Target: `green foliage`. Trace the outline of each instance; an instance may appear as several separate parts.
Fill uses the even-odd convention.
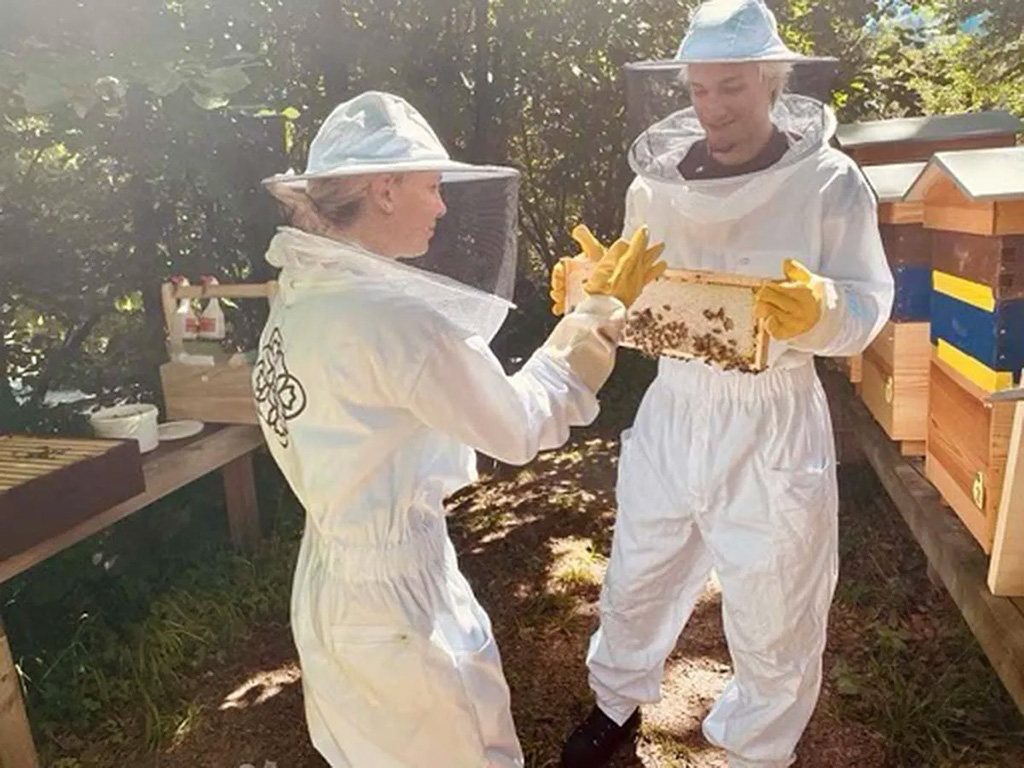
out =
[[[574,249],[567,232],[582,220],[606,240],[618,234],[628,170],[621,66],[628,61],[672,54],[696,0],[603,0],[414,0],[409,2],[225,0],[214,4],[192,0],[99,0],[85,4],[4,1],[0,50],[0,252],[0,320],[5,342],[0,355],[0,424],[9,429],[65,429],[74,410],[43,408],[49,390],[82,389],[103,401],[126,395],[160,399],[154,372],[163,355],[158,285],[172,274],[216,274],[224,281],[268,278],[261,256],[276,220],[275,208],[258,183],[266,175],[303,163],[305,148],[320,119],[340,100],[367,88],[391,89],[411,99],[424,113],[454,154],[476,160],[511,163],[521,170],[522,304],[539,308],[548,266]],[[788,42],[802,51],[839,56],[840,74],[835,97],[842,120],[1004,104],[1021,110],[1021,5],[1013,0],[906,2],[772,0]],[[234,318],[238,346],[251,346],[263,317],[257,302],[241,302]],[[981,9],[992,13],[984,34],[966,38],[955,25]],[[900,13],[910,7],[932,16],[924,33],[902,24]],[[543,312],[530,314],[523,342],[541,334],[550,321]],[[11,378],[32,393],[26,403],[16,400]]]
[[[268,537],[250,558],[234,554],[227,542],[225,518],[218,476],[201,481],[40,565],[28,573],[0,587],[0,598],[14,651],[29,694],[29,706],[38,741],[49,756],[74,755],[83,735],[96,742],[165,744],[189,709],[187,682],[196,668],[222,657],[224,648],[244,639],[249,628],[260,623],[286,621],[292,568],[297,551],[301,511],[272,473],[263,472],[260,490],[264,509],[271,509]]]

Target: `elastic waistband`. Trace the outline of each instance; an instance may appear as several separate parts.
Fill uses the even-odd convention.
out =
[[[726,371],[700,362],[661,358],[656,383],[670,387],[675,391],[702,396],[708,399],[726,399],[746,402],[776,399],[809,392],[819,385],[813,361],[793,367],[769,368],[758,373],[749,373],[738,371]]]
[[[316,523],[313,515],[307,515],[306,538],[309,546],[314,547],[331,574],[350,582],[390,580],[396,578],[443,567],[448,546],[447,529],[443,518],[435,517],[422,519],[404,531],[401,537],[394,540],[377,543],[348,541],[325,531]]]

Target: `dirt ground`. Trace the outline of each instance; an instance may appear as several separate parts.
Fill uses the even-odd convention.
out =
[[[812,768],[1024,765],[1024,726],[947,596],[928,582],[923,558],[868,468],[858,465],[841,469],[842,574],[832,614],[823,695],[799,748],[799,767]],[[529,768],[555,767],[563,737],[591,705],[583,659],[587,641],[596,624],[596,604],[611,538],[616,441],[590,437],[518,471],[505,469],[453,502],[451,526],[464,569],[493,620],[511,688],[517,725]],[[260,627],[219,666],[205,671],[191,683],[196,715],[182,725],[174,745],[135,764],[159,768],[309,768],[326,765],[311,748],[304,727],[299,670],[287,625]],[[618,759],[615,766],[718,768],[726,765],[723,754],[703,741],[699,723],[729,677],[729,658],[720,620],[720,594],[711,582],[668,665],[661,703],[644,709],[644,725],[637,745]]]

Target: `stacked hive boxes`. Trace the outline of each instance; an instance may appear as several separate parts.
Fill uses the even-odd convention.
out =
[[[923,204],[904,202],[904,198],[926,165],[922,162],[865,167],[864,171],[879,200],[879,226],[887,257],[895,279],[895,298],[891,318],[873,343],[862,356],[860,396],[891,439],[899,441],[904,455],[924,456],[927,420],[928,368],[930,355],[929,326],[931,299],[931,255],[928,230],[923,227]]]
[[[930,312],[930,233],[922,226],[923,208],[920,202],[908,202],[903,199],[910,185],[936,151],[1012,146],[1021,121],[1006,112],[990,112],[877,121],[839,126],[836,139],[840,147],[863,167],[879,198],[879,225],[896,282],[896,295],[891,324],[882,332],[870,359],[874,367],[870,369],[860,356],[844,362],[849,376],[892,439],[901,441],[905,453],[922,453],[925,436],[924,403],[928,395],[921,382],[927,377],[927,323]]]
[[[1024,147],[936,153],[907,194],[907,201],[924,204],[924,226],[932,232],[933,279],[926,474],[987,552],[992,548],[1012,426],[1013,404],[990,402],[989,395],[1018,381],[1024,364]]]

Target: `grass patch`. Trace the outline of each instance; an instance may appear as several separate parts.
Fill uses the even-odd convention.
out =
[[[52,558],[0,588],[12,649],[28,695],[28,709],[44,762],[72,766],[84,753],[155,748],[183,739],[201,713],[193,699],[194,678],[202,666],[223,661],[232,643],[246,636],[254,622],[287,621],[291,574],[298,543],[299,513],[291,497],[274,479],[273,473],[263,472],[260,491],[270,534],[249,557],[234,553],[228,541],[219,475],[209,477]]]
[[[926,766],[968,765],[1017,766],[1024,755],[1024,722],[950,598],[927,580],[925,558],[867,466],[846,472],[843,490],[845,502],[841,526],[843,571],[833,613],[845,612],[850,624],[857,627],[856,635],[833,631],[830,643],[838,656],[830,671],[830,682],[838,694],[833,703],[838,717],[862,722],[885,738],[888,759],[897,766]]]

